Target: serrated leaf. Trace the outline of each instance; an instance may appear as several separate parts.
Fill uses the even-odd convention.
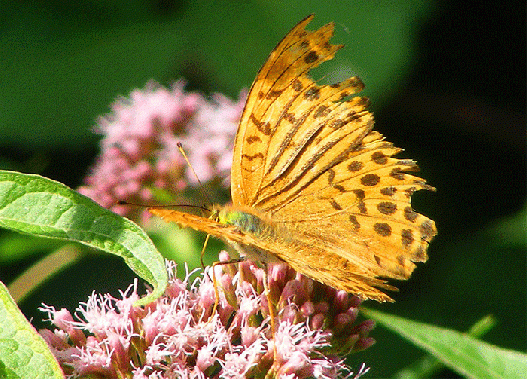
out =
[[[27,234],[78,242],[122,257],[130,268],[138,275],[150,283],[154,288],[152,292],[137,302],[137,305],[147,304],[160,296],[166,288],[168,280],[163,258],[147,235],[137,224],[102,207],[90,199],[60,183],[40,176],[0,170],[0,226]]]
[[[0,378],[33,378],[37,379],[60,378],[64,378],[62,371],[58,363],[49,349],[47,344],[32,326],[25,318],[10,295],[4,284],[0,282]]]
[[[524,378],[527,371],[527,355],[519,352],[498,347],[476,339],[464,333],[423,323],[410,320],[400,317],[386,314],[369,309],[362,309],[363,313],[367,316],[422,348],[440,360],[447,366],[458,373],[468,378],[486,379],[517,378]]]

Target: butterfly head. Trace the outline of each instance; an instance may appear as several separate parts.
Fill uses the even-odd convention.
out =
[[[220,212],[221,210],[222,209],[217,206],[214,206],[208,218],[211,220],[218,222],[220,222],[219,217]]]

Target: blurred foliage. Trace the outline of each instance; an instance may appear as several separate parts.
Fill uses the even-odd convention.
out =
[[[235,97],[243,87],[249,87],[256,72],[274,46],[287,31],[308,14],[316,13],[317,17],[311,28],[333,20],[337,25],[337,40],[342,43],[347,42],[348,48],[339,53],[338,60],[323,65],[319,74],[337,80],[357,73],[368,83],[369,93],[379,101],[405,76],[413,59],[411,31],[431,6],[427,1],[417,0],[401,4],[366,2],[357,5],[353,18],[349,19],[349,5],[344,2],[331,6],[298,2],[291,12],[272,12],[279,3],[226,1],[222,3],[199,1],[174,3],[172,11],[163,15],[163,9],[155,9],[156,2],[115,2],[87,1],[80,5],[66,4],[62,2],[17,3],[4,6],[0,44],[2,51],[2,93],[0,99],[2,114],[0,138],[5,143],[23,143],[26,148],[48,148],[55,145],[77,148],[94,139],[89,130],[97,116],[106,112],[111,101],[119,95],[126,95],[134,88],[143,86],[152,79],[168,84],[181,77],[188,79],[190,87],[209,92],[222,92]]]
[[[420,265],[410,281],[397,284],[401,289],[394,304],[367,304],[386,312],[463,331],[485,314],[493,313],[499,325],[484,339],[502,347],[525,350],[526,269],[525,102],[525,56],[524,9],[500,2],[465,7],[453,1],[342,1],[329,3],[317,1],[172,1],[168,0],[130,1],[87,0],[80,2],[47,1],[13,2],[0,5],[0,167],[40,173],[74,187],[79,184],[97,154],[97,137],[90,131],[99,116],[108,112],[112,100],[154,80],[166,85],[183,76],[188,82],[188,88],[210,94],[218,91],[235,98],[242,88],[248,88],[270,51],[292,26],[310,13],[316,13],[311,30],[333,20],[336,24],[334,42],[346,44],[333,61],[325,63],[312,74],[323,81],[335,81],[357,73],[366,84],[365,94],[371,97],[379,130],[420,164],[423,176],[438,189],[437,193],[417,193],[413,207],[437,221],[439,236],[431,245],[429,263]],[[133,274],[119,259],[102,255],[88,255],[73,268],[59,274],[22,304],[22,310],[37,323],[43,316],[35,309],[43,302],[72,310],[93,291],[116,293],[132,282]],[[380,328],[373,333],[378,342],[374,348],[349,359],[353,368],[363,362],[372,367],[370,377],[388,376],[423,354]],[[54,248],[49,242],[24,241],[7,231],[0,236],[0,280],[8,283],[42,254]],[[188,246],[186,259],[201,247],[184,241],[195,240],[185,232],[174,241],[158,241],[171,249],[182,244]],[[215,260],[218,245],[209,247],[207,261]],[[7,262],[4,255],[13,248],[16,257]]]

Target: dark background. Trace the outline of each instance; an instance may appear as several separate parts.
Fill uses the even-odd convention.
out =
[[[347,45],[334,59],[315,71],[312,76],[334,81],[357,73],[366,84],[377,122],[377,129],[419,163],[422,177],[438,189],[436,193],[419,193],[414,196],[413,207],[436,221],[440,233],[429,249],[430,261],[418,267],[410,281],[397,284],[396,304],[366,304],[383,311],[463,331],[485,314],[493,314],[499,323],[484,339],[499,346],[526,351],[526,232],[525,25],[525,4],[512,2],[398,1],[341,1],[329,6],[315,1],[160,1],[26,1],[0,6],[0,168],[39,173],[74,187],[79,185],[98,152],[98,137],[90,131],[99,115],[106,114],[112,101],[153,79],[165,85],[184,77],[189,88],[209,95],[217,91],[236,99],[242,87],[248,88],[272,48],[300,19],[313,12],[317,16],[308,28],[313,29],[333,20],[336,24],[334,42]],[[56,277],[20,305],[25,314],[37,321],[43,317],[36,309],[41,302],[72,310],[93,291],[114,293],[130,284],[134,274],[118,259],[95,253]],[[373,368],[369,377],[388,376],[423,354],[380,327],[372,333],[378,342],[374,347],[349,359],[350,366],[358,367],[362,361]],[[13,235],[7,232],[0,236],[0,279],[8,284],[19,272],[46,253],[46,246],[33,247],[24,254],[11,256],[6,244]],[[443,371],[442,377],[453,376]]]

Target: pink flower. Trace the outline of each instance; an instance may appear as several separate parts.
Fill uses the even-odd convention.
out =
[[[112,106],[112,113],[99,119],[96,131],[104,135],[101,144],[101,153],[85,182],[78,190],[103,206],[123,215],[132,216],[138,211],[119,202],[143,204],[155,204],[164,198],[171,202],[175,202],[189,183],[195,184],[196,180],[179,150],[178,146],[179,142],[187,152],[190,161],[203,183],[218,177],[227,189],[232,155],[232,147],[238,121],[244,105],[245,94],[241,93],[241,99],[235,102],[219,94],[214,95],[211,102],[196,93],[187,93],[183,90],[184,82],[178,81],[170,90],[150,82],[144,90],[134,90],[129,97],[118,100]]]
[[[217,312],[213,314],[214,292],[211,281],[212,269],[207,267],[204,274],[193,282],[189,283],[190,272],[184,280],[177,279],[175,263],[166,262],[171,282],[164,296],[144,307],[137,307],[132,304],[138,297],[136,283],[123,292],[120,299],[105,295],[92,294],[86,303],[80,304],[75,314],[75,320],[67,310],[42,306],[57,329],[40,331],[69,378],[90,374],[102,378],[132,377],[137,378],[236,378],[247,377],[308,378],[338,378],[352,376],[340,355],[370,346],[372,341],[367,335],[373,326],[369,320],[354,326],[358,299],[329,288],[297,274],[285,265],[270,265],[269,272],[270,287],[274,289],[269,299],[263,291],[263,270],[246,261],[236,265],[216,266],[220,297]],[[272,328],[267,305],[269,301],[276,305],[276,318]],[[358,378],[367,371],[364,367],[353,377]],[[229,255],[221,254],[222,260],[227,260]]]

